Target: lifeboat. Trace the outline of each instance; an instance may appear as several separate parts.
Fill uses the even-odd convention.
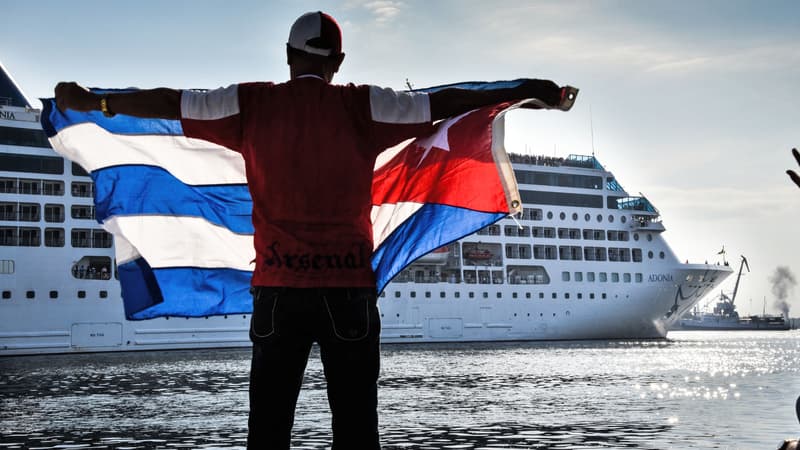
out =
[[[446,264],[447,260],[449,256],[449,250],[447,246],[442,247],[438,248],[427,254],[421,257],[416,261],[417,263],[430,264],[441,265]]]
[[[493,254],[489,250],[483,249],[476,249],[465,252],[465,258],[473,260],[488,260],[493,258]]]

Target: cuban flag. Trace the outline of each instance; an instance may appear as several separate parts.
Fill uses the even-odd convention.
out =
[[[116,257],[126,317],[131,321],[166,316],[195,317],[253,312],[249,288],[255,254],[253,247],[252,204],[247,187],[243,160],[238,152],[202,140],[184,137],[179,120],[144,119],[121,115],[106,119],[99,111],[84,113],[57,110],[54,99],[43,99],[42,125],[55,151],[82,166],[93,177],[96,220],[114,236]],[[547,108],[542,101],[531,99],[481,108],[440,122],[434,134],[407,141],[380,154],[374,169],[372,214],[374,245],[372,265],[376,273],[378,293],[410,263],[429,252],[472,233],[522,208],[513,170],[504,149],[504,114],[517,107]],[[463,83],[420,90],[430,92],[445,88],[488,89],[515,87],[524,80],[487,83]]]

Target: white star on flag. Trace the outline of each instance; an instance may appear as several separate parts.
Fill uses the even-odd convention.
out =
[[[417,166],[418,169],[423,161],[434,147],[445,151],[450,151],[448,132],[449,128],[456,123],[462,118],[471,113],[473,111],[469,111],[458,116],[446,120],[437,130],[434,134],[416,141],[416,145],[421,148],[424,148],[425,150]]]

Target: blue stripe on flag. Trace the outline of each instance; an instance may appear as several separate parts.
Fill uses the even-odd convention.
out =
[[[165,316],[188,317],[198,317],[229,314],[248,314],[252,312],[252,299],[249,291],[252,272],[222,268],[151,268],[142,258],[119,265],[119,271],[126,317],[129,320],[142,320]]]
[[[164,215],[201,217],[217,225],[223,226],[238,234],[253,234],[254,230],[251,219],[252,209],[252,201],[246,184],[192,186],[185,184],[160,167],[141,165],[107,167],[94,171],[91,175],[95,183],[96,220],[101,223],[111,216],[121,215],[160,214]]]
[[[377,292],[381,292],[393,277],[415,260],[434,250],[464,237],[507,216],[507,213],[488,213],[440,204],[426,204],[413,214],[398,227],[390,235],[373,254],[372,266],[376,273],[377,283]]]
[[[446,89],[454,88],[456,89],[479,90],[491,90],[511,88],[517,87],[528,79],[517,79],[513,80],[490,82],[479,82],[475,81],[469,82],[462,82],[413,90],[416,92],[422,92],[431,93]]]
[[[41,119],[42,126],[48,137],[54,137],[61,129],[74,125],[84,123],[94,123],[109,132],[117,134],[128,135],[183,135],[182,127],[179,120],[156,119],[145,119],[118,114],[112,118],[107,118],[100,111],[84,112],[78,112],[73,110],[61,111],[56,107],[54,99],[40,99],[43,104],[43,109]]]

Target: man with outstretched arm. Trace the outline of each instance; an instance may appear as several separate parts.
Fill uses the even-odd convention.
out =
[[[433,122],[492,104],[535,97],[553,106],[560,102],[563,90],[550,80],[529,80],[514,88],[483,91],[445,89],[431,94],[397,91],[365,85],[335,85],[330,83],[344,60],[340,28],[333,18],[321,12],[303,14],[292,26],[286,50],[291,79],[283,83],[244,83],[206,92],[182,91],[163,88],[125,93],[95,94],[75,83],[59,83],[55,93],[58,108],[151,118],[180,119],[185,136],[205,139],[242,153],[245,163],[248,185],[253,201],[255,268],[252,279],[253,307],[250,335],[253,345],[251,373],[248,448],[289,449],[296,402],[312,343],[319,344],[332,409],[333,449],[379,449],[377,402],[380,321],[377,309],[376,282],[370,261],[373,244],[370,217],[373,168],[379,152],[408,138],[433,131]]]

